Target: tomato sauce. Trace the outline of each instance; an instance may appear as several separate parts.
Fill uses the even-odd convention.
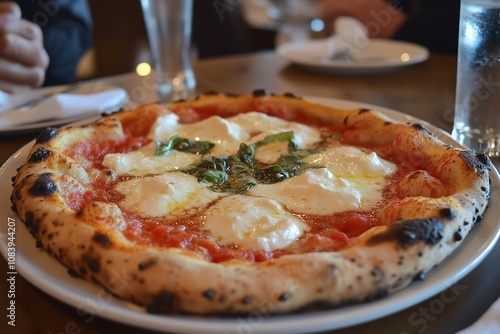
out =
[[[310,226],[309,232],[288,248],[269,252],[262,250],[255,251],[244,249],[235,245],[220,246],[201,230],[202,224],[200,217],[195,215],[168,220],[164,218],[157,219],[141,217],[136,214],[124,211],[124,215],[127,222],[127,228],[123,233],[126,238],[140,245],[168,248],[173,247],[183,249],[212,262],[222,262],[232,260],[241,260],[251,262],[260,262],[286,255],[317,251],[336,251],[346,248],[360,235],[371,228],[380,224],[375,217],[375,207],[371,212],[349,211],[326,216],[310,215],[297,215]],[[69,206],[77,212],[86,205],[94,201],[119,203],[123,198],[121,194],[113,190],[113,186],[123,178],[114,179],[109,177],[101,163],[104,156],[109,153],[125,153],[136,149],[152,141],[144,136],[148,133],[142,126],[138,130],[133,130],[134,121],[129,118],[124,126],[127,135],[125,140],[119,141],[97,139],[87,142],[79,142],[68,150],[68,155],[76,159],[83,157],[102,173],[95,178],[86,192],[72,195],[67,199]],[[266,111],[272,115],[318,127],[322,125],[321,131],[326,134],[335,133],[337,129],[326,127],[319,120],[296,113],[274,108]],[[173,110],[180,115],[182,121],[191,121],[206,118],[214,114],[216,109],[195,110],[185,109]],[[384,200],[388,200],[396,196],[394,186],[408,170],[407,166],[404,173],[398,172],[392,176],[383,193]],[[150,127],[152,123],[146,115],[146,124]],[[397,161],[385,155],[385,159]]]

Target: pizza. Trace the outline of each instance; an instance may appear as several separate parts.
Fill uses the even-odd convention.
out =
[[[345,110],[315,103],[290,94],[276,95],[260,90],[244,96],[211,92],[190,100],[161,105],[151,104],[103,116],[90,124],[60,128],[48,128],[39,134],[26,160],[13,179],[12,206],[40,247],[67,267],[70,274],[97,284],[118,297],[139,305],[150,313],[212,315],[275,314],[327,308],[380,298],[420,280],[459,246],[486,211],[490,194],[489,159],[486,155],[444,144],[423,125],[398,122],[370,109]]]

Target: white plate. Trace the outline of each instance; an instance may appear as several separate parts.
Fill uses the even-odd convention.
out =
[[[324,72],[344,74],[369,74],[382,73],[397,69],[401,67],[423,62],[429,57],[429,51],[424,47],[416,44],[394,40],[378,39],[371,39],[369,45],[365,48],[359,48],[359,60],[331,59],[325,57],[324,48],[318,47],[318,41],[313,40],[309,41],[289,43],[284,44],[278,47],[277,54],[281,57],[293,63]]]
[[[66,118],[50,120],[26,124],[22,124],[6,127],[0,125],[0,136],[7,135],[18,135],[38,132],[47,127],[55,127],[67,124],[84,119],[89,118],[89,114],[82,114],[77,116]],[[99,83],[83,83],[77,86],[67,94],[91,94],[105,91],[118,88],[117,86]],[[28,100],[40,97],[46,94],[51,94],[64,91],[70,86],[51,86],[27,92],[29,96]],[[115,105],[110,111],[119,109],[127,102],[127,98]]]
[[[202,317],[153,315],[136,306],[108,295],[103,289],[88,282],[69,276],[65,268],[53,258],[35,247],[35,241],[18,217],[10,209],[11,178],[16,172],[16,168],[24,162],[32,143],[23,147],[0,168],[0,182],[5,188],[0,194],[0,210],[2,214],[0,228],[0,242],[2,254],[6,257],[7,241],[7,221],[9,217],[16,220],[16,270],[32,284],[51,295],[75,307],[80,315],[88,312],[121,323],[152,330],[185,333],[197,332],[210,333],[289,333],[314,332],[337,329],[362,323],[386,316],[421,302],[447,288],[465,276],[483,260],[493,247],[500,234],[500,178],[494,169],[492,176],[492,187],[491,206],[482,220],[454,253],[439,266],[429,273],[426,280],[418,282],[388,297],[371,302],[343,307],[331,310],[280,316],[268,316],[255,312],[251,316],[219,319]],[[379,111],[396,120],[425,123],[415,118],[387,109],[360,103],[329,99],[309,98],[318,102],[344,108],[370,108]],[[446,133],[427,124],[428,128],[449,144],[456,144]]]

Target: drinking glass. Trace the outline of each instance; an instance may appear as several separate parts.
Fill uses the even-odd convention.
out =
[[[311,39],[311,21],[320,17],[320,8],[321,0],[269,0],[268,16],[278,23],[275,45],[276,46],[290,42],[294,42],[303,41]]]
[[[156,83],[156,89],[161,103],[169,102],[182,99],[187,99],[193,94],[196,84],[195,77],[192,69],[191,56],[191,42],[192,12],[193,0],[141,0],[141,4],[150,46],[153,68],[153,73]]]
[[[500,157],[500,0],[461,0],[457,77],[454,124],[452,137],[459,142],[469,148],[486,154],[491,157]]]

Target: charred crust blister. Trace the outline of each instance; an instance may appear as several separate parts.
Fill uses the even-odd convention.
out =
[[[96,232],[92,238],[93,241],[98,244],[104,248],[110,248],[112,245],[112,243],[110,239],[107,234]]]
[[[297,99],[301,99],[302,98],[298,96],[293,93],[287,92],[286,91],[283,95],[284,97]]]
[[[98,273],[100,270],[100,264],[98,260],[94,259],[90,259],[87,261],[87,265],[90,270],[94,273]]]
[[[80,273],[72,268],[69,268],[67,271],[68,274],[72,277],[77,278],[81,278],[81,277]]]
[[[421,271],[420,271],[418,272],[417,272],[413,278],[413,281],[421,281],[425,280],[426,276],[425,272]]]
[[[220,92],[214,90],[210,90],[205,92],[201,95],[213,96],[216,95],[220,95]]]
[[[476,157],[478,160],[480,162],[485,166],[489,168],[490,164],[491,164],[491,160],[490,159],[486,154],[482,153],[476,153]]]
[[[43,197],[52,195],[58,191],[56,183],[52,181],[51,177],[54,175],[51,173],[44,173],[39,175],[35,182],[29,190],[29,194],[36,196],[40,196]]]
[[[290,299],[291,298],[291,294],[290,294],[286,292],[285,292],[280,295],[279,294],[278,301],[283,302],[284,302]]]
[[[473,151],[468,150],[466,151],[460,151],[460,155],[470,168],[479,174],[482,174],[490,169],[491,161],[487,155],[481,153],[477,153]]]
[[[257,89],[252,92],[252,95],[255,97],[260,97],[269,95],[269,92],[267,90],[263,89]]]
[[[141,271],[145,270],[149,268],[155,264],[156,264],[158,260],[155,258],[151,258],[150,260],[142,262],[138,264],[138,269]]]
[[[215,290],[211,289],[207,289],[209,290],[206,290],[202,293],[203,297],[209,300],[213,300],[214,299],[216,294]]]
[[[447,218],[445,219],[451,220],[455,218],[456,217],[456,213],[454,209],[450,207],[446,208],[444,208],[439,211],[440,215],[440,217]]]
[[[43,144],[54,138],[59,134],[59,130],[55,128],[47,128],[43,130],[42,130],[35,140],[36,144]]]
[[[375,245],[382,242],[393,241],[397,241],[403,248],[407,248],[420,241],[424,242],[431,245],[437,244],[443,237],[444,233],[444,224],[440,219],[434,218],[426,218],[424,219],[415,219],[399,221],[390,226],[386,232],[375,235],[368,240],[368,245]]]
[[[252,299],[252,298],[248,296],[244,296],[246,297],[243,297],[242,302],[241,300],[242,304],[247,305],[251,303]]]
[[[35,216],[33,212],[29,211],[28,211],[25,216],[24,222],[26,227],[27,227],[31,234],[35,235],[38,231],[39,229],[39,225],[37,221],[35,221]]]
[[[174,295],[170,292],[166,291],[159,294],[153,297],[153,300],[151,304],[146,307],[147,312],[150,313],[154,314],[167,313],[171,311],[172,309],[172,305],[174,301]]]
[[[416,123],[411,125],[414,129],[427,133],[429,135],[433,136],[433,133],[430,132],[427,128],[427,127],[420,123]]]
[[[379,278],[383,277],[383,271],[379,266],[375,266],[373,270],[371,271],[371,275],[375,278]]]
[[[29,161],[30,162],[37,163],[42,161],[46,159],[52,155],[54,153],[53,152],[42,147],[40,147],[30,156]]]

